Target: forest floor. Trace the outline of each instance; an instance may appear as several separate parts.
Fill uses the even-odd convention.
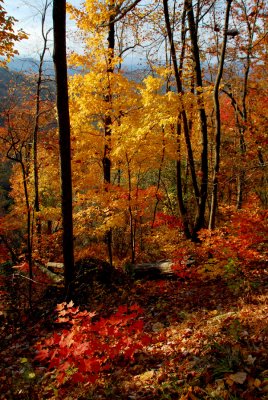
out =
[[[70,380],[60,391],[56,384],[53,373],[43,365],[36,361],[36,343],[60,328],[55,323],[55,306],[60,300],[60,289],[52,289],[43,294],[35,304],[32,312],[24,312],[25,288],[21,283],[10,292],[2,291],[1,300],[10,313],[1,312],[2,326],[0,330],[0,399],[13,400],[55,399],[146,400],[174,399],[189,400],[203,399],[232,400],[244,399],[249,400],[268,399],[268,273],[264,268],[259,275],[250,279],[215,277],[198,278],[179,280],[133,280],[123,277],[119,278],[110,285],[94,281],[77,289],[75,302],[83,309],[94,311],[101,317],[106,318],[114,313],[121,305],[139,305],[143,310],[142,318],[144,331],[150,336],[150,345],[136,351],[132,360],[117,359],[110,370],[103,370],[94,384],[74,383]]]

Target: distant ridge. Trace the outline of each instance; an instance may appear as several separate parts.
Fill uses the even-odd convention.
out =
[[[38,72],[39,62],[39,58],[29,57],[15,56],[7,65],[8,69],[18,72],[27,73],[34,73]],[[129,63],[127,60],[122,67],[123,71],[127,74],[137,73],[137,72],[141,73],[146,70],[148,71],[146,64],[136,63]],[[44,71],[46,75],[54,76],[54,69],[53,62],[52,58],[46,58],[44,64]],[[74,73],[79,71],[79,69],[74,70],[73,68],[69,68],[69,75],[73,75]]]
[[[29,82],[29,76],[37,73],[39,66],[39,61],[37,58],[29,57],[24,57],[16,56],[9,62],[5,68],[0,67],[0,100],[7,96],[7,93],[10,81],[14,80],[19,83],[24,83],[30,87],[31,85]],[[145,65],[137,64],[133,64],[125,63],[122,68],[123,69],[123,73],[128,79],[133,80],[137,82],[141,82],[148,73],[148,69]],[[47,58],[44,63],[44,75],[53,79],[54,75],[54,68],[52,59]],[[71,68],[69,70],[69,75],[74,75],[75,73],[79,73],[79,69],[75,70]],[[51,87],[53,86],[53,82],[51,82]]]
[[[8,64],[8,68],[13,71],[29,74],[27,73],[37,73],[38,71],[39,65],[39,61],[37,58],[25,57],[21,57],[17,56],[19,57],[14,57]],[[54,71],[53,62],[51,59],[46,59],[44,62],[44,71],[46,75],[50,75],[50,76],[54,75]]]
[[[16,70],[11,70],[8,68],[0,67],[0,100],[6,97],[7,97],[10,84],[11,81],[15,81],[18,83],[26,83],[27,85],[27,77],[24,73],[15,71]]]

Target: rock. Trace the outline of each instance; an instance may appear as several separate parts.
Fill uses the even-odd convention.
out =
[[[135,279],[161,279],[172,278],[176,279],[176,275],[173,270],[173,262],[169,260],[163,260],[153,263],[132,264],[126,267],[126,272],[130,275]]]
[[[64,272],[64,264],[59,262],[49,262],[46,264],[46,268],[50,271],[55,274],[63,274]]]

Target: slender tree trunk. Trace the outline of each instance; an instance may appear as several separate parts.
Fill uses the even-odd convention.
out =
[[[109,7],[111,13],[109,18],[108,31],[108,65],[107,69],[108,81],[108,93],[105,97],[108,107],[112,100],[112,96],[110,84],[110,76],[114,71],[113,63],[114,59],[115,37],[115,25],[114,20],[115,16],[114,9],[115,7],[114,0],[111,0]],[[111,161],[110,157],[111,147],[111,142],[112,128],[111,130],[112,120],[111,116],[108,112],[104,120],[105,141],[103,161],[103,169],[105,186],[105,190],[108,191],[109,184],[111,183]],[[110,228],[105,235],[105,240],[107,244],[110,265],[112,266],[113,262],[112,251],[112,229]]]
[[[126,152],[126,157],[128,172],[128,207],[130,222],[130,235],[131,255],[131,264],[135,264],[136,249],[135,234],[135,225],[131,202],[132,200],[132,193],[131,176],[130,161]]]
[[[246,152],[246,148],[245,135],[244,137],[245,131],[245,127],[243,126],[239,132],[239,142],[240,162],[239,171],[238,175],[237,184],[237,191],[236,208],[241,210],[244,198],[244,190],[245,186],[246,174],[244,166]]]
[[[235,123],[237,128],[237,130],[239,137],[239,149],[240,163],[246,151],[246,145],[244,137],[244,133],[245,129],[243,119],[244,121],[243,113],[238,104],[232,93],[224,89],[223,88],[223,92],[231,99],[231,104],[234,110],[235,119]],[[238,173],[236,191],[236,206],[238,210],[242,207],[244,187],[245,174],[240,165],[239,164],[239,169]]]
[[[183,101],[181,101],[181,105],[182,109],[181,108],[180,118],[182,122],[187,150],[192,179],[195,196],[198,203],[199,194],[199,190],[196,176],[195,167],[192,148],[189,130],[186,112],[184,108]],[[168,0],[163,0],[165,20],[167,32],[169,40],[171,55],[173,66],[176,83],[178,93],[183,94],[183,90],[182,85],[181,78],[178,66],[176,51],[173,38],[173,34],[171,28],[168,7]],[[182,66],[180,64],[180,69]]]
[[[219,66],[214,88],[214,94],[215,122],[215,127],[216,131],[215,138],[215,159],[213,175],[213,183],[211,205],[209,225],[209,229],[214,229],[215,227],[217,206],[218,196],[218,176],[220,168],[220,159],[221,137],[221,126],[220,113],[219,92],[219,88],[223,72],[227,42],[227,33],[228,29],[230,12],[231,8],[232,0],[229,0],[226,7],[224,29],[224,34],[221,52]]]
[[[240,165],[240,169],[238,174],[237,187],[237,198],[236,205],[237,209],[241,209],[243,202],[243,196],[244,192],[246,175],[244,167],[244,161],[246,153],[246,149],[245,132],[248,118],[247,117],[247,108],[246,101],[248,89],[248,80],[251,60],[250,55],[252,46],[251,42],[250,48],[247,54],[246,66],[243,85],[242,106],[242,127],[240,123],[239,132],[239,139]]]
[[[41,77],[42,71],[41,62],[39,68],[39,73],[37,82],[36,99],[36,106],[35,123],[33,135],[33,150],[34,172],[34,185],[35,193],[34,208],[36,213],[40,212],[39,191],[39,184],[38,161],[38,137],[39,123],[40,103],[40,99]],[[41,232],[41,224],[38,214],[37,216],[36,223],[37,235],[40,236]]]
[[[208,181],[208,143],[207,124],[207,120],[202,92],[198,90],[197,93],[197,98],[201,132],[202,140],[201,165],[201,171],[202,175],[201,182],[199,202],[198,210],[195,222],[194,229],[194,237],[199,230],[205,226],[205,215],[207,195]],[[200,58],[200,54],[198,42],[197,27],[195,21],[192,3],[192,0],[185,0],[185,9],[187,13],[191,40],[191,46],[194,65],[196,84],[197,87],[202,88],[203,86],[201,65]]]
[[[24,197],[27,215],[27,234],[26,238],[27,242],[27,256],[26,258],[28,262],[29,272],[29,281],[28,292],[29,308],[32,309],[32,293],[33,273],[32,250],[32,238],[33,228],[32,224],[33,218],[31,210],[31,206],[29,198],[28,184],[29,174],[29,147],[27,142],[17,147],[18,143],[13,137],[11,141],[9,150],[7,152],[7,158],[15,162],[19,163],[21,170],[23,183]],[[13,130],[10,127],[10,120],[8,114],[7,120],[8,126],[8,130]],[[25,150],[25,156],[26,162],[23,161],[23,150]],[[10,155],[13,150],[14,155]]]
[[[68,90],[67,68],[66,45],[66,0],[54,0],[53,7],[54,46],[54,52],[53,57],[55,69],[57,92],[57,106],[59,133],[60,151],[61,177],[62,205],[63,233],[63,249],[65,286],[66,296],[70,298],[72,295],[72,285],[74,274],[73,230],[72,205],[72,181],[71,158],[70,131],[70,120],[69,113]]]
[[[40,113],[41,91],[43,75],[43,68],[44,60],[47,48],[48,35],[50,31],[49,29],[45,34],[45,23],[46,15],[49,4],[47,0],[46,0],[42,14],[42,26],[43,48],[40,57],[38,71],[36,90],[36,97],[35,116],[35,120],[33,132],[33,148],[34,170],[34,183],[35,193],[34,208],[36,213],[40,212],[39,189],[39,182],[38,159],[38,137],[39,127]],[[37,235],[40,236],[41,234],[41,222],[39,216],[37,216],[36,221],[36,225]]]
[[[246,145],[245,134],[246,126],[248,122],[247,98],[248,92],[248,82],[251,65],[252,55],[253,41],[256,24],[257,20],[258,12],[255,13],[255,16],[252,22],[251,26],[249,18],[244,1],[242,5],[245,15],[247,24],[248,36],[248,44],[247,49],[245,71],[243,85],[242,103],[242,107],[243,125],[240,131],[240,151],[241,165],[238,178],[237,197],[237,201],[236,205],[237,209],[241,209],[243,202],[243,197],[245,185],[246,174],[244,166],[246,151]],[[258,9],[259,3],[258,1],[256,6]]]
[[[32,293],[33,289],[32,285],[33,281],[33,272],[32,251],[32,223],[31,210],[29,198],[28,188],[27,184],[28,176],[27,170],[24,165],[23,161],[19,161],[21,167],[23,180],[24,193],[26,209],[27,209],[27,258],[29,269],[29,282],[28,291],[29,303],[29,307],[32,308]]]
[[[198,202],[199,195],[199,191],[196,177],[194,161],[190,137],[187,118],[186,112],[183,106],[183,101],[181,101],[181,106],[182,108],[178,120],[177,129],[178,141],[180,141],[181,131],[181,121],[183,125],[185,139],[187,150],[193,185],[195,196]],[[178,93],[183,94],[182,84],[180,75],[178,65],[175,46],[174,44],[173,35],[170,22],[168,6],[168,0],[163,0],[164,13],[165,21],[170,48],[172,62],[173,66],[177,89]],[[188,213],[184,203],[183,196],[182,184],[181,175],[181,159],[179,158],[177,161],[177,190],[178,202],[181,216],[183,223],[185,236],[191,239],[191,235],[189,226]],[[180,150],[179,148],[178,155],[180,158]]]
[[[157,210],[157,209],[160,199],[158,195],[158,193],[160,188],[162,171],[165,158],[165,151],[166,147],[164,135],[164,128],[162,128],[163,133],[162,146],[162,154],[159,168],[158,172],[158,176],[155,195],[156,200],[154,208],[152,221],[151,225],[151,229],[153,229],[155,221]]]
[[[177,183],[176,187],[177,191],[177,196],[180,213],[182,219],[184,234],[187,239],[191,239],[191,233],[189,227],[188,212],[185,206],[183,198],[182,172],[181,161],[181,122],[179,121],[178,120],[176,129],[177,137],[177,150],[176,171],[176,177]]]

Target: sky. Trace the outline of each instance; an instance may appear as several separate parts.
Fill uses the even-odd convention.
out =
[[[36,57],[42,48],[43,44],[41,36],[41,11],[43,8],[44,0],[4,0],[4,7],[8,15],[12,16],[18,20],[15,25],[16,29],[22,29],[29,35],[29,39],[21,41],[16,47],[19,52],[21,57]],[[48,12],[46,28],[48,31],[52,26],[52,8]],[[68,20],[68,29],[74,29],[74,23]],[[71,0],[70,3],[78,6],[81,2],[78,0]],[[69,41],[69,47],[73,48],[75,44]],[[50,35],[50,42],[52,47],[52,32]]]
[[[19,52],[19,56],[16,56],[9,66],[14,69],[24,70],[28,68],[28,62],[22,60],[29,59],[39,59],[39,55],[43,49],[43,40],[41,34],[41,13],[44,8],[45,0],[4,0],[4,7],[8,15],[14,17],[17,21],[15,24],[15,30],[23,29],[29,36],[28,40],[24,40],[16,44],[15,47]],[[70,21],[67,14],[67,50],[71,51],[80,52],[83,50],[81,43],[76,42],[72,34],[76,29],[74,21]],[[139,68],[139,65],[144,65],[145,62],[145,58],[135,50],[134,50],[127,54],[124,60],[124,66],[129,69],[135,68]],[[46,31],[52,28],[52,7],[48,10],[48,14],[46,20]],[[50,31],[49,43],[51,57],[53,50],[53,33]],[[69,3],[78,7],[83,3],[83,0],[68,0]],[[47,53],[48,60],[50,58]]]

